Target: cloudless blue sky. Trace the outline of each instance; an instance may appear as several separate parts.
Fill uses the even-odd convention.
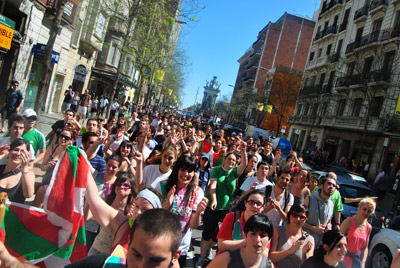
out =
[[[269,21],[274,22],[282,16],[285,12],[310,19],[312,19],[313,13],[319,8],[320,0],[282,0],[278,1],[264,0],[199,0],[202,5],[207,7],[196,16],[199,21],[183,27],[179,41],[180,46],[184,48],[189,58],[190,65],[188,69],[188,74],[184,91],[185,95],[181,97],[183,108],[193,105],[195,100],[196,91],[199,86],[199,92],[197,98],[197,102],[201,103],[206,82],[211,80],[213,76],[217,76],[218,83],[221,83],[221,91],[220,95],[229,95],[229,99],[234,89],[227,84],[235,85],[239,65],[237,61],[252,44],[256,39],[259,31],[268,24]]]

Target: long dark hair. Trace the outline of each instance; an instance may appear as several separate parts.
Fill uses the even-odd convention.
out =
[[[317,253],[320,258],[323,258],[323,256],[330,253],[341,239],[345,237],[347,240],[347,238],[344,234],[339,231],[335,230],[331,230],[323,234],[322,241],[322,245],[318,248],[318,252]],[[326,249],[322,246],[325,245],[329,246],[328,247],[328,250],[324,250]]]
[[[115,199],[116,195],[115,189],[118,184],[126,183],[128,180],[131,185],[131,194],[129,194],[127,202],[124,211],[125,216],[127,212],[128,203],[130,205],[132,198],[135,199],[137,194],[137,186],[135,181],[132,175],[127,171],[119,171],[116,175],[116,179],[112,186],[111,191],[111,192],[106,198],[105,202],[110,206]]]
[[[123,140],[118,148],[115,153],[117,155],[121,156],[121,152],[120,151],[122,147],[127,145],[127,146],[131,148],[131,150],[128,156],[129,159],[132,159],[134,156],[134,150],[132,142],[124,140]]]
[[[196,160],[194,157],[183,155],[181,155],[177,160],[175,163],[174,167],[167,181],[166,188],[166,193],[168,193],[171,188],[175,185],[177,184],[178,177],[178,173],[180,169],[189,170],[187,171],[191,172],[196,170]],[[186,192],[183,201],[186,206],[188,203],[193,190],[194,190],[195,187],[194,180],[192,177],[192,179],[189,183],[186,189]]]
[[[257,189],[252,189],[254,190],[251,190],[245,195],[233,201],[232,204],[230,211],[232,212],[235,211],[244,211],[246,210],[245,203],[252,195],[258,194],[262,196],[264,200],[264,204],[266,203],[265,192],[261,190]]]

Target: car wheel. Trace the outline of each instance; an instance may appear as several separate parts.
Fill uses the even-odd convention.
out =
[[[372,268],[389,268],[391,264],[392,260],[392,256],[389,250],[386,246],[382,245],[379,245],[375,247],[372,252],[371,257]]]

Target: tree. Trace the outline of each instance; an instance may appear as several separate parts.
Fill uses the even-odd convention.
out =
[[[248,109],[249,103],[254,99],[255,95],[252,89],[245,87],[243,87],[236,92],[234,92],[230,106],[231,116],[229,121],[234,123],[236,122],[244,124],[247,123],[244,121]]]
[[[51,22],[50,28],[49,37],[44,54],[43,67],[40,80],[39,82],[37,95],[35,103],[34,109],[37,113],[39,117],[41,113],[43,105],[45,102],[45,94],[48,90],[50,82],[51,75],[53,70],[52,55],[53,48],[59,31],[61,27],[61,22],[64,11],[65,3],[66,5],[66,0],[58,0],[56,4],[54,11],[55,11],[55,15],[53,19],[49,18]]]
[[[275,72],[272,77],[272,85],[270,91],[269,89],[268,105],[272,105],[272,111],[275,115],[276,121],[274,125],[276,126],[276,130],[277,136],[281,131],[282,123],[287,122],[289,115],[293,113],[297,98],[301,82],[302,77],[302,73],[288,70],[284,70],[281,66]]]

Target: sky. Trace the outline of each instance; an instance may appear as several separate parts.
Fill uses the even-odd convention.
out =
[[[189,66],[187,68],[186,84],[184,90],[184,96],[180,96],[184,108],[195,104],[196,91],[199,87],[197,102],[201,104],[205,83],[212,80],[213,76],[217,76],[217,81],[221,84],[219,97],[226,95],[230,98],[234,89],[227,85],[234,85],[239,67],[238,60],[257,38],[258,32],[270,22],[276,22],[285,12],[302,17],[306,17],[311,20],[314,12],[319,8],[320,0],[282,0],[278,1],[264,0],[199,0],[201,5],[207,7],[199,13],[195,15],[198,21],[184,26],[181,32],[179,43],[180,47],[184,49],[188,57]]]

